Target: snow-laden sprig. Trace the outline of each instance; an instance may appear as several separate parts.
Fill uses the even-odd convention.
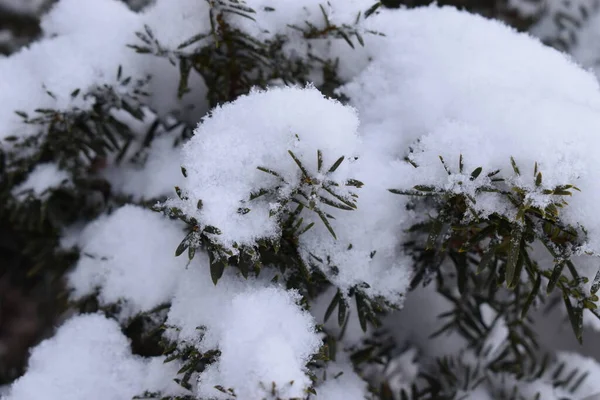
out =
[[[289,88],[258,92],[214,111],[200,126],[195,136],[184,148],[184,161],[183,172],[186,177],[184,186],[176,189],[179,198],[169,200],[165,205],[168,211],[181,217],[193,227],[176,254],[207,244],[215,262],[225,264],[232,256],[249,255],[252,261],[258,261],[259,244],[270,244],[276,252],[282,237],[293,241],[310,230],[316,220],[325,225],[330,235],[336,237],[331,208],[346,213],[355,209],[357,194],[347,189],[359,187],[363,184],[347,175],[352,163],[343,161],[354,156],[358,139],[356,135],[357,120],[353,111],[325,98],[314,89]],[[281,108],[294,103],[303,105],[302,116],[285,114]],[[347,154],[331,156],[341,150]],[[188,255],[192,259],[194,250],[189,250]],[[310,158],[314,159],[313,166],[307,162]],[[313,217],[302,210],[312,211]]]
[[[578,340],[582,340],[582,323],[584,309],[596,310],[598,284],[586,289],[589,278],[581,277],[571,257],[583,252],[586,239],[586,229],[577,229],[562,220],[558,211],[569,205],[564,198],[572,195],[572,190],[580,190],[569,183],[548,188],[544,186],[543,176],[536,163],[533,170],[532,183],[527,183],[514,159],[510,159],[513,174],[503,177],[498,169],[482,176],[483,167],[476,168],[467,176],[463,175],[463,159],[461,154],[459,161],[458,174],[453,173],[440,155],[440,160],[448,175],[449,184],[421,184],[409,190],[390,189],[393,193],[412,196],[434,198],[437,215],[428,222],[413,227],[414,231],[429,231],[423,252],[430,252],[437,263],[425,263],[422,270],[417,273],[413,286],[428,275],[435,274],[448,254],[457,266],[459,291],[463,291],[467,287],[470,265],[476,266],[477,273],[487,273],[488,268],[498,283],[506,283],[508,289],[521,287],[524,272],[531,285],[531,290],[520,315],[525,316],[530,306],[539,295],[542,281],[546,282],[546,293],[550,293],[557,287],[562,293],[572,326]],[[539,256],[532,248],[536,242],[547,250],[554,262],[548,266],[539,262]]]
[[[340,325],[347,318],[348,296],[355,299],[361,326],[365,331],[369,322],[375,324],[382,309],[400,301],[406,287],[408,272],[393,233],[402,230],[401,219],[386,218],[385,211],[397,211],[393,197],[381,186],[378,160],[367,154],[363,161],[359,151],[361,141],[357,134],[358,121],[353,110],[325,97],[314,88],[278,88],[263,92],[256,91],[216,110],[204,120],[183,150],[183,172],[186,177],[182,186],[176,188],[177,196],[157,208],[188,223],[189,231],[174,253],[179,256],[186,250],[191,261],[199,247],[207,250],[210,258],[210,273],[215,284],[229,265],[238,268],[245,277],[259,273],[262,268],[275,266],[287,284],[306,293],[314,293],[314,288],[329,281],[340,289],[330,305],[331,310],[337,308]],[[370,182],[354,177],[364,169]],[[287,113],[287,107],[296,107],[296,113]],[[360,202],[364,193],[366,201]]]

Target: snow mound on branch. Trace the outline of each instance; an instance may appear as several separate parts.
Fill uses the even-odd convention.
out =
[[[99,288],[99,300],[102,305],[124,302],[121,313],[121,318],[127,318],[169,302],[173,296],[178,279],[185,267],[187,261],[184,257],[176,258],[174,252],[184,233],[179,224],[169,220],[158,213],[135,206],[126,205],[110,215],[102,217],[86,227],[80,235],[78,242],[82,255],[75,269],[68,277],[70,286],[74,289],[73,298],[77,299],[92,294]]]
[[[67,172],[59,169],[58,165],[51,163],[44,163],[42,164],[38,164],[23,183],[13,189],[13,194],[18,196],[30,193],[37,197],[41,197],[48,193],[49,190],[59,187],[64,184],[69,182],[69,176]]]
[[[470,174],[478,167],[483,167],[482,177],[497,169],[509,182],[533,192],[531,202],[544,202],[540,192],[560,185],[573,184],[582,190],[568,199],[570,204],[562,213],[564,221],[575,226],[582,223],[589,233],[589,249],[600,253],[600,218],[596,200],[600,195],[600,181],[597,176],[600,166],[597,149],[600,144],[600,89],[595,77],[577,66],[566,56],[502,24],[447,7],[440,8],[432,6],[413,10],[399,10],[379,13],[366,21],[366,27],[384,32],[386,36],[371,39],[367,44],[373,60],[368,67],[342,89],[359,113],[364,141],[373,145],[379,155],[400,159],[409,156],[417,168],[405,163],[396,168],[396,188],[409,189],[418,184],[472,194],[477,184],[469,181]],[[477,207],[484,215],[494,212],[507,214],[507,205],[483,193],[477,200]],[[536,161],[543,176],[542,187],[536,188],[533,172]],[[510,160],[512,156],[520,169],[520,177],[513,172]],[[459,158],[462,153],[465,172],[459,173]],[[438,157],[443,157],[450,170],[448,175]],[[593,279],[594,271],[581,271]]]
[[[229,398],[214,387],[218,384],[226,389],[233,388],[239,399],[262,398],[269,392],[274,382],[281,398],[303,397],[304,391],[311,383],[304,368],[311,355],[317,352],[322,342],[320,337],[315,331],[315,324],[312,316],[297,305],[301,297],[297,293],[270,285],[268,279],[257,280],[251,279],[246,280],[227,270],[216,286],[212,282],[208,273],[208,260],[206,255],[198,254],[194,260],[194,264],[182,276],[168,316],[167,325],[177,327],[176,332],[172,332],[180,342],[193,344],[202,351],[219,349],[221,353],[217,361],[201,374],[197,390],[199,396],[214,398]],[[196,258],[203,259],[202,265],[197,265]]]
[[[271,174],[261,171],[257,167],[267,168],[279,174],[285,181],[282,192],[299,184],[301,179],[300,169],[288,152],[293,151],[297,158],[305,163],[307,168],[315,169],[318,149],[322,151],[324,165],[331,166],[340,155],[353,156],[358,150],[360,142],[357,137],[358,119],[354,110],[335,101],[328,100],[316,89],[287,88],[283,89],[278,88],[263,92],[256,91],[215,109],[204,119],[197,129],[193,138],[183,147],[182,160],[188,176],[184,186],[189,200],[173,203],[180,206],[187,215],[197,218],[202,224],[216,227],[222,232],[217,240],[232,250],[234,245],[254,245],[257,239],[278,237],[280,233],[278,219],[269,217],[273,204],[266,201],[249,202],[250,195],[259,189],[272,187],[280,182]],[[252,210],[245,214],[238,213],[242,205]],[[196,208],[200,199],[203,204],[201,209]],[[338,171],[347,169],[342,166]]]
[[[385,295],[395,302],[406,289],[410,273],[406,261],[398,249],[397,235],[401,234],[405,213],[397,198],[386,191],[392,183],[390,171],[394,160],[379,158],[377,154],[361,151],[369,147],[357,135],[359,122],[355,110],[325,97],[315,88],[271,88],[265,92],[255,91],[215,110],[199,125],[193,138],[184,146],[182,157],[187,176],[183,187],[185,194],[182,198],[170,200],[167,204],[181,209],[186,215],[196,218],[202,227],[211,226],[219,229],[220,234],[213,235],[214,240],[234,253],[242,246],[254,247],[259,239],[280,240],[287,215],[279,216],[282,210],[293,211],[301,202],[305,207],[301,215],[307,227],[310,221],[315,225],[300,236],[300,251],[306,262],[323,270],[333,282],[345,291],[359,284],[367,293]],[[357,209],[341,209],[327,203],[327,199],[340,203],[323,185],[332,181],[334,191],[347,201],[358,194]],[[315,182],[314,191],[303,195],[293,195],[293,191],[306,182],[305,172]],[[366,186],[352,191],[346,188],[351,179],[359,179]],[[330,215],[328,228],[316,211],[309,210],[311,202],[324,214]],[[276,195],[266,194],[254,199],[249,198],[260,189],[275,190]],[[331,173],[327,173],[343,155],[343,162]],[[322,155],[322,168],[318,168],[318,150]],[[286,203],[284,199],[290,196],[295,199]]]
[[[16,381],[12,386],[6,400],[42,400],[49,399],[82,400],[130,399],[134,396],[142,394],[147,390],[161,390],[174,387],[170,377],[176,373],[176,368],[171,365],[164,365],[161,358],[158,363],[132,355],[128,339],[122,334],[120,326],[116,322],[98,314],[91,314],[73,317],[60,327],[53,338],[46,340],[32,350],[26,375]],[[182,392],[175,388],[175,392]]]
[[[157,28],[155,34],[157,40],[161,43],[178,45],[197,33],[199,21],[204,21],[209,27],[209,19],[202,19],[207,12],[191,13],[186,11],[207,8],[194,1],[178,0],[185,8],[165,14],[165,9],[177,10],[173,0],[160,0],[140,14],[133,12],[120,0],[59,0],[41,20],[43,35],[42,39],[6,58],[0,58],[0,74],[3,78],[0,93],[0,103],[7,106],[0,108],[0,139],[10,136],[26,136],[36,134],[40,128],[34,124],[24,124],[15,111],[23,111],[31,117],[37,116],[35,109],[70,110],[74,108],[89,109],[94,101],[90,98],[84,99],[82,95],[104,85],[118,87],[117,72],[121,66],[123,78],[131,76],[134,80],[152,76],[147,89],[150,94],[149,104],[162,114],[190,105],[188,99],[193,99],[199,113],[204,111],[206,87],[199,77],[193,75],[190,80],[191,92],[181,102],[177,97],[179,70],[166,59],[151,55],[136,54],[128,45],[141,43],[134,33],[144,31],[144,25]],[[82,94],[73,98],[72,93],[78,88]],[[168,24],[163,23],[165,16],[171,19]]]
[[[86,108],[90,105],[80,97],[73,99],[71,93],[78,88],[84,92],[101,83],[112,83],[115,79],[118,65],[129,58],[130,50],[125,47],[126,41],[134,38],[132,29],[137,25],[137,17],[122,2],[102,0],[87,0],[83,9],[77,6],[78,1],[63,0],[43,19],[42,24],[47,38],[32,45],[7,58],[0,59],[0,74],[3,78],[2,90],[0,90],[0,104],[4,105],[0,110],[0,138],[11,135],[26,135],[36,133],[39,127],[34,125],[25,125],[15,111],[19,110],[28,113],[30,117],[36,115],[34,109],[56,109],[63,110],[72,107]],[[125,71],[129,70],[129,65],[124,65]],[[46,90],[51,92],[53,96],[47,95]]]

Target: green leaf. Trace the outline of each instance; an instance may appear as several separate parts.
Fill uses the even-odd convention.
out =
[[[341,294],[338,303],[338,325],[342,327],[346,318],[347,310],[347,304],[345,299],[341,297]]]
[[[413,187],[415,188],[413,189],[424,192],[432,192],[436,191],[436,187],[432,186],[424,185],[417,185]]]
[[[547,287],[547,294],[549,294],[553,291],[556,286],[558,282],[560,277],[562,276],[562,272],[565,266],[565,261],[561,261],[556,264],[550,277],[549,280]]]
[[[365,44],[364,41],[364,39],[363,38],[358,31],[354,33],[356,34],[355,35],[359,43],[363,48]]]
[[[367,332],[367,315],[369,311],[368,306],[365,301],[362,295],[358,291],[355,295],[358,316],[360,325],[363,332]]]
[[[311,222],[299,231],[298,231],[296,235],[299,237],[300,236],[305,233],[315,225],[315,223],[313,222]]]
[[[325,197],[319,195],[319,199],[322,203],[330,206],[336,208],[343,210],[350,211],[354,210],[357,207],[353,205],[351,206],[350,206],[345,203],[339,203]]]
[[[346,182],[346,186],[351,186],[355,187],[360,188],[365,185],[364,184],[364,183],[355,179],[348,179]]]
[[[512,168],[516,175],[520,175],[520,171],[513,157],[512,156],[510,157]]]
[[[218,280],[222,277],[226,264],[220,261],[217,261],[210,264],[210,270],[211,278],[215,286],[218,282]]]
[[[564,291],[563,297],[571,325],[572,328],[579,343],[582,344],[583,322],[583,308],[578,306],[577,307],[573,307],[569,298],[568,294]]]
[[[599,269],[596,274],[594,279],[592,283],[591,290],[591,294],[596,294],[600,288],[600,269]]]
[[[465,252],[469,250],[474,244],[478,243],[484,239],[491,235],[496,231],[497,227],[491,223],[485,227],[472,236],[465,242],[463,244],[459,250],[459,252]]]
[[[477,271],[477,274],[479,274],[489,267],[490,267],[494,258],[496,250],[497,249],[495,245],[490,245],[490,247],[486,250],[481,258]]]
[[[321,172],[323,163],[323,158],[321,150],[317,150],[317,168],[318,172]]]
[[[331,225],[328,220],[327,216],[320,210],[316,208],[315,209],[314,211],[318,214],[320,218],[323,222],[330,233],[333,237],[333,238],[337,240],[337,237]]]
[[[474,180],[480,175],[482,171],[482,167],[478,167],[471,173],[470,180]]]
[[[519,263],[519,259],[521,258],[521,267],[522,265],[522,258],[520,256],[522,236],[523,232],[521,227],[514,227],[513,230],[513,234],[510,240],[510,246],[508,251],[508,255],[506,265],[506,282],[508,287],[511,288],[515,287],[521,277],[516,272],[520,272]]]
[[[428,250],[432,250],[435,248],[441,233],[443,229],[444,225],[440,219],[438,217],[432,224],[426,244],[426,249]]]
[[[190,235],[186,236],[176,249],[175,254],[176,257],[180,256],[189,246],[189,236]]]
[[[451,171],[450,170],[446,164],[442,156],[440,155],[438,156],[445,170],[448,175],[451,175]]]
[[[347,33],[342,30],[339,30],[338,32],[341,37],[347,42],[350,47],[354,49],[355,46],[354,45],[348,36]]]
[[[345,159],[345,156],[341,156],[330,168],[327,173],[332,173],[337,170],[337,169]]]
[[[324,320],[325,323],[329,318],[341,299],[341,293],[339,289],[332,299],[325,313]]]
[[[301,162],[291,150],[287,150],[289,154],[300,169],[302,173],[305,177],[309,177],[309,174],[307,170],[302,164]]]
[[[381,2],[377,2],[372,6],[365,12],[365,18],[367,18],[377,11],[378,8],[382,5]]]
[[[542,183],[542,173],[540,172],[538,172],[536,178],[535,185],[538,187],[540,187]]]
[[[528,311],[536,297],[539,293],[541,284],[541,276],[542,275],[538,274],[534,282],[532,289],[525,302],[521,313],[521,319],[525,318],[528,312]]]
[[[331,195],[344,204],[352,209],[356,209],[357,207],[355,203],[351,200],[349,200],[335,193],[333,190],[326,186],[323,186],[323,189],[326,191]]]
[[[180,77],[177,94],[179,99],[181,99],[185,93],[189,92],[189,87],[188,83],[190,74],[192,67],[191,63],[185,58],[180,58],[180,66],[179,64]]]
[[[203,34],[198,34],[191,37],[185,41],[180,44],[176,49],[180,50],[203,39],[209,36],[210,35],[206,34],[202,33]]]
[[[23,111],[17,111],[19,110],[15,111],[15,115],[16,114],[22,118],[24,119],[28,119],[28,115],[27,113]]]

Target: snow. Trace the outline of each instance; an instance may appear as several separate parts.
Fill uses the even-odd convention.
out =
[[[70,110],[75,108],[88,109],[93,103],[93,99],[80,96],[74,99],[71,95],[77,88],[86,93],[103,84],[117,86],[117,68],[122,67],[123,77],[132,76],[140,78],[150,75],[156,77],[149,84],[147,90],[155,94],[149,101],[161,114],[165,114],[180,106],[188,107],[192,98],[196,106],[196,113],[202,113],[206,108],[204,97],[206,87],[195,74],[190,81],[191,91],[181,103],[177,99],[178,69],[167,60],[151,55],[136,54],[128,45],[140,43],[134,33],[143,31],[146,24],[168,26],[159,22],[164,16],[164,8],[177,9],[169,6],[172,1],[160,1],[149,7],[141,15],[132,11],[120,0],[59,0],[41,20],[44,38],[6,58],[0,58],[0,74],[4,77],[0,92],[0,103],[11,105],[0,109],[0,139],[10,136],[23,137],[37,133],[39,128],[35,125],[26,125],[13,111],[22,111],[33,117],[36,109]],[[185,13],[172,15],[173,20],[165,34],[164,42],[181,43],[195,33],[190,25],[198,15]],[[196,3],[187,1],[188,7]],[[162,42],[163,38],[158,34],[157,39]],[[50,91],[53,96],[49,96],[45,91]]]
[[[132,196],[136,201],[153,199],[173,195],[175,186],[181,186],[183,179],[180,164],[180,149],[174,146],[174,138],[166,135],[161,137],[157,137],[152,143],[147,154],[146,162],[141,164],[131,163],[124,165],[111,165],[102,173],[111,184],[111,187],[115,192]]]
[[[333,362],[329,363],[326,373],[326,380],[316,388],[317,396],[314,398],[324,400],[364,400],[367,394],[367,383],[355,373],[348,359],[344,362]]]
[[[90,314],[73,317],[58,329],[54,337],[43,342],[33,349],[29,362],[28,373],[13,384],[5,400],[38,400],[53,399],[76,400],[113,400],[130,399],[134,396],[142,394],[147,390],[160,390],[167,389],[182,392],[169,383],[169,375],[174,373],[172,366],[164,366],[162,360],[158,363],[132,355],[128,340],[121,332],[121,328],[115,321],[98,314]]]
[[[238,293],[227,303],[220,320],[213,329],[213,335],[220,337],[218,345],[222,353],[218,362],[210,366],[200,379],[198,395],[206,397],[216,395],[215,384],[234,389],[240,399],[251,399],[260,398],[270,391],[273,383],[277,389],[278,396],[285,398],[302,397],[311,382],[305,372],[305,365],[321,345],[321,340],[315,332],[312,318],[309,314],[298,309],[297,303],[301,297],[293,292],[275,288],[266,288],[248,293]]]
[[[350,199],[351,192],[343,186],[351,179],[360,179],[366,187],[358,190],[357,210],[339,210],[315,198],[317,206],[336,218],[330,222],[336,238],[315,213],[307,209],[302,215],[307,225],[311,220],[316,225],[300,237],[300,251],[307,263],[316,263],[313,255],[322,259],[331,258],[331,265],[318,264],[343,291],[365,282],[370,286],[366,292],[387,295],[393,302],[406,287],[410,273],[397,249],[396,233],[401,232],[402,210],[396,207],[397,199],[386,190],[391,182],[386,174],[391,160],[380,161],[375,154],[362,153],[361,148],[368,147],[357,135],[359,122],[355,110],[325,97],[312,87],[272,88],[266,92],[255,91],[215,110],[202,121],[191,140],[182,149],[182,163],[188,175],[182,187],[187,199],[171,199],[167,204],[181,209],[186,215],[196,218],[202,226],[214,226],[222,232],[213,239],[235,254],[240,246],[254,247],[258,239],[279,240],[285,212],[290,212],[296,204],[282,204],[285,198],[300,186],[303,173],[288,151],[292,151],[310,175],[320,182],[315,185],[318,195],[334,199],[321,188],[322,182],[330,179],[340,185],[338,195]],[[250,195],[260,189],[277,190],[276,195],[265,195],[250,201]],[[332,175],[325,173],[342,155],[346,159]],[[323,168],[318,170],[317,151],[322,152]],[[258,168],[267,168],[279,174],[279,178]],[[332,274],[329,269],[334,265],[339,267],[339,273]],[[244,214],[237,212],[240,208],[250,209]],[[202,200],[202,208],[198,209],[198,201]],[[292,107],[296,112],[287,113]]]
[[[218,348],[221,352],[219,360],[200,376],[197,395],[220,399],[224,394],[213,387],[219,385],[227,389],[232,388],[240,399],[260,398],[271,390],[273,381],[283,398],[302,396],[310,381],[306,375],[304,366],[312,354],[318,351],[322,340],[316,332],[312,316],[295,304],[301,298],[297,293],[272,286],[265,276],[260,281],[246,280],[237,276],[227,269],[217,285],[213,284],[208,273],[207,256],[200,253],[182,276],[168,315],[167,325],[177,327],[172,333],[182,343],[191,343],[202,351]]]
[[[215,109],[204,119],[191,140],[182,149],[182,163],[188,175],[183,187],[190,200],[181,202],[173,200],[172,205],[180,206],[187,215],[195,217],[204,224],[218,227],[223,233],[216,239],[230,250],[235,244],[252,246],[259,238],[274,239],[281,235],[277,218],[269,218],[269,211],[275,206],[274,199],[249,202],[250,194],[260,188],[272,188],[279,184],[277,178],[256,168],[261,167],[270,169],[280,174],[285,181],[279,192],[286,193],[299,184],[301,177],[300,170],[288,152],[290,150],[312,170],[316,168],[317,150],[323,151],[324,165],[331,166],[340,155],[351,157],[358,150],[359,142],[357,135],[358,120],[354,111],[334,101],[327,100],[316,89],[286,88],[254,93]],[[251,212],[241,215],[237,210],[242,206],[250,208]],[[198,199],[203,201],[202,209],[197,209]],[[285,112],[293,107],[294,114]]]
[[[121,318],[125,319],[154,308],[170,301],[174,293],[178,278],[184,269],[187,261],[183,258],[175,258],[174,251],[184,235],[180,225],[155,212],[127,204],[113,213],[102,217],[87,226],[79,236],[78,243],[82,255],[74,271],[68,275],[69,286],[73,288],[72,298],[76,299],[92,294],[99,288],[99,300],[102,305],[114,304],[122,301]]]
[[[562,215],[565,221],[575,226],[584,225],[589,233],[589,249],[598,252],[600,248],[600,215],[596,211],[595,199],[600,195],[600,183],[594,176],[600,168],[593,143],[598,143],[596,128],[600,122],[600,99],[598,82],[593,75],[579,68],[566,56],[500,24],[447,7],[427,7],[414,10],[398,10],[376,15],[366,21],[366,27],[387,27],[386,36],[368,44],[373,60],[367,68],[341,89],[351,100],[361,119],[361,132],[366,143],[377,143],[379,154],[403,159],[412,146],[411,159],[419,168],[403,163],[395,170],[396,188],[409,189],[416,185],[430,185],[455,192],[472,194],[474,187],[458,172],[459,156],[463,156],[465,176],[478,167],[483,167],[482,177],[474,184],[486,185],[486,173],[499,169],[509,182],[538,194],[532,172],[536,161],[543,176],[542,190],[565,184],[575,184],[582,192],[573,195]],[[511,216],[503,204],[487,196],[475,205],[484,215],[495,212]],[[522,173],[520,177],[513,174],[510,162],[513,156]],[[442,156],[452,172],[449,176],[438,159]]]
[[[36,197],[42,197],[48,194],[50,190],[55,189],[70,182],[69,175],[66,171],[59,169],[58,165],[53,163],[43,163],[37,165],[24,182],[17,186],[13,190],[13,194],[17,196],[23,196],[28,194],[32,194]]]

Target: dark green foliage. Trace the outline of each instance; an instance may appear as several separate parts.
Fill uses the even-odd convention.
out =
[[[129,46],[139,53],[152,54],[169,59],[180,71],[179,96],[183,96],[189,91],[188,84],[190,74],[194,72],[200,75],[208,88],[207,98],[210,107],[234,100],[241,95],[246,94],[254,87],[265,88],[272,83],[297,84],[304,84],[309,81],[309,72],[321,69],[323,76],[323,83],[320,89],[327,95],[335,97],[334,89],[342,83],[337,76],[337,60],[325,60],[309,52],[308,61],[290,57],[282,50],[287,38],[283,37],[260,41],[228,23],[228,17],[234,16],[253,20],[254,10],[238,0],[206,0],[211,8],[209,26],[209,30],[202,31],[181,43],[176,49],[169,49],[162,46],[153,34],[151,27],[146,26],[144,31],[137,34],[141,42]],[[307,22],[305,26],[292,26],[303,34],[309,44],[312,39],[344,38],[352,48],[356,42],[363,46],[363,38],[357,29],[350,25],[338,26],[331,24],[323,9],[323,27],[318,27]],[[357,24],[363,16],[359,13],[356,18]],[[268,11],[276,12],[276,8]]]
[[[80,257],[75,249],[63,249],[58,244],[65,228],[78,221],[90,221],[102,213],[131,200],[115,192],[100,173],[112,159],[116,163],[143,163],[146,152],[158,130],[168,130],[158,118],[140,142],[138,132],[134,132],[131,127],[114,117],[113,110],[119,110],[138,120],[149,117],[142,110],[146,95],[144,91],[148,78],[136,79],[125,76],[120,66],[116,73],[120,82],[119,87],[103,86],[87,93],[77,90],[72,93],[73,98],[93,98],[95,104],[89,109],[73,108],[67,111],[38,109],[33,116],[17,110],[17,114],[38,133],[23,139],[9,136],[0,146],[0,259],[2,263],[0,274],[36,297],[39,302],[46,305],[43,317],[47,325],[52,325],[56,316],[65,309],[67,296],[64,290],[64,275]],[[53,161],[70,176],[69,181],[38,196],[31,192],[17,193],[16,189],[38,165]],[[43,325],[37,337],[46,331]],[[50,91],[47,96],[55,96]],[[182,134],[190,132],[184,129]]]
[[[541,354],[533,327],[533,320],[527,315],[531,306],[545,301],[546,296],[540,289],[545,281],[547,295],[558,291],[563,299],[576,338],[581,342],[583,314],[585,308],[597,315],[595,303],[598,299],[594,292],[586,292],[582,285],[588,281],[580,277],[570,257],[585,240],[585,230],[565,224],[560,217],[560,210],[568,205],[565,199],[579,189],[569,184],[550,188],[544,186],[541,172],[535,164],[533,182],[535,189],[521,187],[511,183],[510,175],[503,176],[498,170],[487,174],[488,179],[478,185],[474,195],[425,185],[416,186],[413,190],[390,190],[397,194],[414,196],[415,203],[425,203],[437,209],[437,217],[411,228],[416,235],[415,240],[407,245],[407,250],[413,254],[417,270],[411,287],[433,282],[437,291],[452,304],[452,310],[439,316],[441,326],[432,336],[436,336],[450,331],[457,332],[480,357],[488,351],[485,343],[494,326],[485,322],[481,309],[484,304],[492,308],[497,316],[505,320],[508,331],[508,344],[483,367],[489,371],[509,373],[519,379],[530,380],[545,372],[547,361]],[[425,377],[430,388],[441,386],[447,389],[421,397],[418,392],[404,394],[408,398],[453,398],[459,381],[462,385],[475,384],[484,378],[481,373],[460,367],[460,360],[440,360],[436,373]],[[493,193],[507,200],[514,208],[515,219],[496,213],[482,217],[475,207],[478,193]],[[530,255],[534,244],[547,249],[555,264],[541,265]],[[533,189],[538,196],[547,196],[544,208],[530,201],[529,196]],[[478,168],[470,173],[470,180],[476,182],[482,175],[483,168]],[[510,159],[514,176],[522,174],[516,161]],[[496,394],[501,398],[518,398],[515,393]],[[443,168],[451,175],[452,171],[440,156]],[[463,369],[466,374],[459,379],[455,373]],[[462,155],[458,172],[463,173]],[[439,372],[448,382],[440,381]],[[527,279],[521,280],[523,270]],[[444,397],[448,390],[454,394]]]

